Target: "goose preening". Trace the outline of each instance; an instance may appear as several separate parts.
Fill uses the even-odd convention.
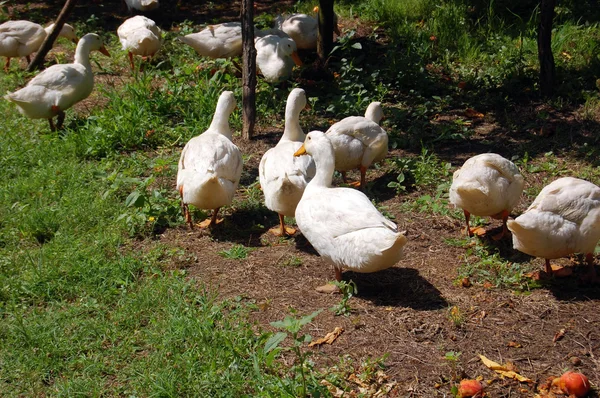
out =
[[[94,78],[90,61],[90,51],[99,51],[105,55],[110,56],[99,36],[93,33],[88,33],[79,40],[76,50],[74,63],[52,65],[34,77],[24,88],[6,95],[5,98],[17,105],[19,112],[30,118],[43,118],[48,119],[52,131],[62,128],[66,110],[78,102],[86,98],[91,94],[94,84]],[[56,127],[53,122],[54,116],[58,116]]]
[[[285,125],[283,134],[276,146],[270,149],[263,155],[259,167],[259,176],[260,184],[264,194],[266,207],[278,213],[280,222],[279,228],[274,228],[269,231],[277,236],[293,235],[296,231],[293,227],[285,227],[284,216],[294,217],[297,205],[301,198],[307,184],[315,174],[315,164],[310,156],[296,157],[292,156],[302,145],[306,136],[300,126],[299,117],[300,112],[306,107],[307,103],[305,91],[299,88],[295,88],[289,93],[285,113]]]
[[[131,13],[133,9],[144,12],[153,10],[159,7],[159,0],[125,0],[125,2],[130,13]]]
[[[374,272],[391,267],[403,257],[403,248],[407,241],[403,231],[399,231],[397,225],[383,216],[375,207],[364,193],[351,188],[331,187],[332,178],[334,171],[334,150],[330,140],[323,132],[313,131],[308,133],[303,145],[296,152],[294,156],[309,154],[313,157],[316,167],[316,175],[307,185],[295,213],[296,221],[302,233],[324,260],[334,265],[336,281],[342,281],[342,268],[362,273]],[[318,291],[326,291],[325,287],[320,287]]]
[[[30,55],[34,52],[38,51],[43,42],[52,31],[55,25],[52,24],[45,28],[38,24],[28,21],[20,20],[8,21],[0,25],[0,56],[4,56],[7,58],[4,70],[8,71],[11,58],[16,57],[26,57],[28,64],[30,61]],[[63,37],[77,43],[78,39],[72,26],[68,24],[64,24],[58,36]]]
[[[318,6],[313,9],[314,15],[298,13],[286,17],[278,16],[276,20],[276,24],[278,28],[290,36],[296,43],[298,49],[309,50],[313,50],[317,48],[318,30],[318,13],[319,9]],[[334,14],[334,30],[339,37],[340,34],[337,15]]]
[[[278,83],[286,80],[291,76],[294,65],[302,66],[302,62],[298,56],[295,41],[288,37],[283,37],[273,34],[269,34],[255,39],[256,57],[256,63],[257,67],[263,75],[265,80],[270,83]]]
[[[594,250],[600,238],[600,187],[590,182],[581,179],[570,177],[564,177],[556,180],[543,188],[529,208],[514,220],[508,220],[507,227],[512,233],[513,244],[514,248],[527,254],[545,259],[545,270],[547,274],[552,274],[550,260],[566,256],[575,253],[585,253],[589,269],[589,281],[597,281],[596,272],[594,266]]]
[[[232,133],[227,120],[237,105],[232,91],[224,91],[219,98],[213,118],[209,128],[203,133],[191,139],[185,146],[181,154],[178,166],[177,181],[177,188],[180,194],[185,218],[190,227],[193,227],[191,215],[188,208],[188,203],[202,209],[214,209],[212,217],[199,224],[200,228],[212,227],[218,223],[217,217],[219,209],[223,206],[231,204],[235,192],[238,186],[241,175],[243,162],[240,150],[232,141]]]
[[[117,32],[118,37],[123,49],[128,51],[128,55],[132,71],[135,68],[133,59],[133,55],[138,55],[145,59],[154,55],[160,49],[162,40],[161,35],[161,31],[154,21],[144,16],[136,16],[128,19],[118,27]]]
[[[506,226],[508,217],[511,211],[519,202],[524,186],[524,180],[517,166],[512,162],[497,154],[487,153],[474,156],[468,159],[459,170],[454,172],[449,194],[450,202],[464,211],[468,235],[473,236],[474,230],[469,227],[470,215],[485,216],[503,220],[502,232],[492,238],[497,240],[502,238],[508,231]]]
[[[383,116],[381,102],[372,102],[367,108],[364,116],[355,116],[347,117],[332,125],[326,132],[333,145],[335,154],[335,170],[341,171],[344,182],[347,182],[346,172],[355,169],[360,169],[360,183],[352,183],[351,185],[357,186],[364,190],[366,171],[371,164],[376,163],[385,158],[388,152],[388,136],[385,130],[378,125]]]

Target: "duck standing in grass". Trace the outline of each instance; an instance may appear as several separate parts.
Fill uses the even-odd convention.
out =
[[[600,187],[590,182],[581,179],[570,177],[564,177],[556,180],[543,188],[529,208],[522,214],[514,220],[509,220],[507,226],[513,235],[513,248],[533,256],[545,258],[545,270],[548,275],[553,274],[550,259],[560,258],[575,253],[584,253],[589,267],[589,280],[594,282],[598,281],[594,265],[594,250],[600,238]]]
[[[226,22],[228,23],[217,24],[208,26],[200,32],[194,33],[179,37],[179,40],[193,48],[199,55],[209,57],[214,59],[223,58],[228,58],[242,55],[242,42],[241,23],[237,22]]]
[[[23,88],[15,92],[6,95],[5,99],[15,103],[18,107],[19,112],[30,118],[43,118],[48,119],[52,131],[62,128],[65,116],[65,110],[89,96],[93,90],[94,78],[90,61],[90,52],[96,50],[107,56],[110,56],[98,35],[93,33],[87,33],[78,43],[75,54],[75,62],[68,64],[59,64],[53,65],[43,71],[36,76]],[[53,122],[54,116],[58,116],[56,127]]]
[[[316,175],[307,185],[295,213],[296,221],[302,233],[321,256],[334,266],[336,281],[342,281],[342,269],[348,269],[355,272],[364,273],[374,272],[391,267],[403,257],[403,249],[407,241],[404,232],[400,232],[396,224],[383,216],[375,207],[364,193],[351,188],[331,187],[334,170],[334,150],[331,141],[322,131],[312,131],[307,135],[303,145],[295,152],[294,156],[309,154],[313,157],[316,167]],[[336,290],[332,285],[326,285],[316,289],[322,292]]]
[[[472,236],[477,229],[471,229],[469,225],[470,215],[485,216],[503,220],[502,232],[492,238],[499,241],[508,232],[506,224],[510,212],[519,202],[524,186],[524,180],[517,166],[512,162],[497,154],[487,153],[474,156],[468,159],[459,170],[455,171],[449,193],[450,202],[456,206],[462,208],[465,216],[468,236]]]
[[[351,184],[364,190],[367,167],[384,159],[388,152],[388,136],[386,131],[378,125],[384,115],[380,102],[372,102],[367,108],[364,116],[355,116],[347,117],[334,124],[327,130],[326,134],[333,145],[335,156],[335,169],[342,173],[343,182],[347,183],[346,172],[358,168],[360,172],[360,182]]]
[[[136,16],[126,20],[116,31],[123,49],[128,51],[129,63],[133,71],[135,67],[133,59],[133,55],[138,55],[145,59],[154,55],[161,48],[161,31],[154,21],[144,16]]]
[[[292,156],[302,145],[306,136],[303,132],[299,122],[299,114],[307,105],[306,95],[304,89],[296,88],[289,93],[285,113],[285,125],[283,134],[277,145],[269,150],[263,155],[259,167],[259,179],[265,198],[266,207],[278,213],[280,222],[279,228],[274,228],[269,231],[277,236],[293,235],[296,231],[293,227],[285,227],[284,216],[294,217],[297,205],[301,198],[307,184],[315,174],[315,164],[310,156],[298,157]]]
[[[188,203],[203,209],[214,209],[212,217],[199,224],[200,228],[212,227],[218,223],[217,217],[220,207],[231,204],[235,192],[240,180],[243,162],[241,153],[237,146],[232,142],[232,133],[227,120],[237,105],[232,91],[224,91],[219,98],[210,127],[202,134],[191,139],[185,146],[181,154],[178,167],[177,182],[177,188],[180,194],[185,218],[190,227],[193,227],[191,215],[188,208]]]
[[[54,23],[45,28],[38,24],[29,21],[19,20],[15,21],[8,21],[0,25],[0,56],[5,56],[7,59],[4,69],[8,71],[11,58],[16,57],[26,57],[28,63],[30,63],[30,55],[34,52],[38,51],[43,42],[52,31],[54,27]],[[77,43],[78,39],[72,26],[68,24],[64,24],[58,36],[63,37]]]

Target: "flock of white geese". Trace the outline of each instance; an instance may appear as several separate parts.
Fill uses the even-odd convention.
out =
[[[385,158],[388,152],[388,135],[379,123],[383,115],[381,103],[371,102],[364,116],[350,116],[332,125],[326,132],[314,131],[305,134],[300,126],[300,114],[307,104],[305,91],[297,87],[290,92],[286,105],[284,132],[277,145],[264,153],[259,166],[259,177],[266,207],[279,215],[280,225],[269,231],[279,236],[293,235],[297,231],[284,223],[284,216],[295,217],[298,228],[320,255],[334,267],[336,280],[341,282],[343,269],[359,272],[374,272],[394,266],[403,256],[407,238],[397,225],[383,216],[360,189],[331,186],[334,170],[340,171],[346,183],[345,171],[360,169],[360,182],[350,184],[363,189],[367,167]],[[594,250],[600,238],[600,188],[588,181],[571,177],[559,178],[543,188],[529,208],[515,219],[509,219],[511,211],[519,204],[525,181],[515,164],[499,155],[487,152],[470,158],[454,174],[449,194],[450,202],[464,211],[468,234],[472,236],[474,231],[469,224],[470,214],[503,219],[503,230],[493,239],[500,239],[511,231],[514,249],[545,259],[545,272],[550,275],[554,272],[549,260],[577,253],[585,254],[589,270],[586,276],[589,281],[597,281],[594,263]],[[236,105],[233,93],[225,90],[219,98],[210,127],[204,133],[191,139],[182,151],[178,166],[177,183],[186,222],[192,227],[193,223],[188,206],[213,210],[213,216],[197,225],[207,229],[219,223],[218,214],[220,208],[231,204],[240,180],[243,164],[241,152],[233,142],[228,120]],[[93,76],[89,56],[94,49],[109,56],[98,34],[88,33],[78,41],[74,63],[53,65],[37,75],[23,88],[4,97],[17,105],[19,111],[30,118],[47,118],[53,130],[61,127],[65,116],[64,111],[90,94],[93,88]],[[302,13],[279,21],[278,29],[256,32],[257,64],[268,81],[278,81],[287,78],[296,59],[296,47],[312,48],[312,35],[316,30],[316,19]],[[181,37],[183,42],[193,47],[199,54],[215,58],[241,55],[241,26],[237,22],[210,26],[200,32]],[[45,28],[27,21],[11,21],[0,25],[0,55],[7,56],[6,71],[12,57],[27,57],[37,50],[52,27]],[[125,21],[117,30],[120,42],[128,53],[131,69],[135,67],[133,55],[150,57],[161,48],[161,31],[153,21],[143,16],[136,16]],[[65,25],[60,35],[72,40],[77,40],[72,27]],[[334,291],[334,285],[324,285],[318,291]],[[267,48],[269,56],[261,57],[261,51]],[[58,125],[52,122],[58,115]]]

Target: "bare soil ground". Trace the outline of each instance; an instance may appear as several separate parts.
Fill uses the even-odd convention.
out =
[[[166,245],[183,249],[180,259],[166,266],[185,270],[200,284],[216,289],[223,298],[239,297],[258,306],[252,316],[263,329],[271,329],[269,322],[283,319],[293,308],[302,315],[325,309],[306,330],[316,339],[341,326],[344,331],[334,343],[311,348],[317,368],[326,368],[338,364],[343,356],[352,357],[357,368],[368,359],[384,358],[386,380],[368,380],[364,383],[374,385],[370,395],[375,395],[381,384],[390,383],[390,391],[379,396],[424,397],[450,396],[450,386],[461,379],[481,376],[486,383],[487,397],[533,397],[548,377],[572,369],[585,373],[596,388],[600,387],[600,289],[596,286],[583,286],[577,282],[581,267],[576,267],[573,277],[551,282],[526,294],[484,285],[464,287],[457,280],[457,268],[466,254],[465,248],[447,245],[445,238],[460,238],[464,232],[463,223],[452,218],[431,214],[401,211],[401,204],[425,193],[413,190],[398,196],[387,184],[391,177],[381,169],[368,171],[368,192],[379,200],[407,234],[406,258],[390,269],[372,274],[344,273],[344,279],[355,281],[359,293],[350,300],[351,316],[336,316],[328,309],[340,302],[341,296],[317,293],[314,288],[334,278],[333,269],[323,262],[299,232],[291,239],[275,239],[265,231],[277,223],[277,217],[266,210],[258,216],[233,207],[224,211],[225,221],[210,232],[180,228],[167,230],[156,238]],[[595,130],[577,120],[575,113],[549,111],[550,115],[542,126],[535,117],[541,110],[538,105],[527,104],[508,111],[515,124],[522,127],[510,131],[497,117],[486,118],[476,129],[476,135],[466,143],[444,144],[437,155],[456,166],[472,155],[491,150],[509,155],[512,149],[527,147],[531,157],[550,149],[558,141],[580,143],[593,136]],[[240,10],[225,1],[203,2],[163,1],[159,12],[153,16],[164,28],[188,18],[196,23],[235,19]],[[251,143],[236,141],[243,153],[252,155],[246,163],[243,187],[255,181],[259,159],[263,153],[277,142],[282,131],[260,126],[257,138]],[[115,0],[83,2],[75,9],[74,18],[87,19],[92,12],[103,21],[106,30],[115,30],[126,14],[124,3]],[[511,362],[519,373],[534,381],[529,384],[502,378],[482,364],[479,353],[501,364]],[[21,18],[32,12],[38,16],[58,15],[60,2],[16,2]],[[241,244],[252,249],[247,258],[240,260],[223,258],[218,252],[232,248],[232,244]],[[292,2],[259,1],[258,12],[274,12]],[[540,185],[545,173],[525,175],[528,184]],[[512,251],[510,239],[496,243],[503,253]],[[397,149],[390,151],[389,157],[415,155]],[[461,353],[456,362],[444,357],[447,352]],[[562,265],[573,265],[572,259],[560,259]],[[515,213],[522,212],[528,203],[522,203]]]

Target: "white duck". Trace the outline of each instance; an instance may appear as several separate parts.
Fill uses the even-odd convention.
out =
[[[295,64],[301,66],[302,62],[298,56],[295,42],[290,38],[273,34],[269,34],[255,39],[256,57],[256,63],[258,68],[264,76],[265,81],[272,83],[277,83],[286,80],[290,77]]]
[[[311,131],[307,136],[303,145],[293,156],[299,156],[306,153],[312,155],[316,165],[316,175],[308,184],[297,207],[295,215],[297,224],[304,235],[321,256],[334,265],[336,280],[341,281],[343,268],[357,272],[366,273],[379,271],[390,267],[403,257],[403,248],[407,241],[403,232],[398,231],[397,225],[383,216],[374,206],[366,195],[352,188],[330,187],[334,170],[334,151],[330,139],[321,131]]]
[[[301,129],[299,121],[299,114],[307,105],[306,95],[304,89],[296,88],[289,93],[285,113],[285,125],[283,134],[277,145],[269,150],[263,155],[259,167],[259,179],[265,198],[266,207],[279,214],[280,226],[269,231],[278,236],[292,235],[297,231],[293,228],[285,227],[284,216],[294,217],[297,205],[301,198],[307,183],[315,176],[315,166],[311,157],[294,157],[293,155],[302,145],[306,136]]]
[[[503,220],[502,232],[492,238],[499,240],[507,233],[506,223],[511,210],[519,203],[524,186],[524,180],[517,166],[512,162],[497,154],[487,153],[474,156],[468,159],[461,168],[454,172],[452,184],[449,193],[450,202],[456,206],[462,208],[465,216],[468,236],[473,236],[475,229],[471,229],[469,225],[470,215],[485,216]]]
[[[361,174],[360,183],[352,183],[364,189],[366,170],[370,165],[384,159],[388,152],[388,136],[385,130],[378,125],[383,116],[381,102],[373,102],[368,106],[364,117],[358,116],[347,117],[331,126],[326,133],[333,145],[335,153],[335,169],[341,172],[344,182],[347,182],[346,175],[347,171],[358,168]]]
[[[241,23],[237,22],[229,22],[221,24],[210,25],[198,33],[194,33],[179,37],[182,42],[192,47],[199,55],[209,57],[214,59],[221,58],[228,58],[242,55],[242,42]]]
[[[240,150],[232,141],[232,133],[227,120],[237,105],[232,91],[224,91],[220,96],[210,127],[204,133],[191,139],[184,148],[179,161],[177,179],[177,188],[181,196],[184,215],[191,228],[193,226],[188,204],[204,209],[215,209],[210,220],[206,220],[198,225],[202,228],[210,227],[218,223],[217,216],[220,207],[230,204],[238,186],[241,175],[243,162]]]
[[[298,49],[309,50],[314,50],[317,48],[318,30],[318,14],[319,8],[315,7],[313,10],[316,15],[314,16],[299,13],[291,15],[287,17],[279,16],[276,20],[277,27],[290,36],[296,43]],[[340,33],[337,21],[337,15],[334,14],[334,30],[339,37]]]
[[[0,56],[5,56],[7,59],[4,70],[8,71],[11,58],[16,57],[26,57],[28,64],[30,61],[30,55],[38,50],[41,45],[46,38],[53,30],[54,23],[45,28],[38,24],[28,21],[18,20],[16,21],[8,21],[0,25]],[[77,43],[78,39],[72,26],[68,24],[64,24],[58,36],[63,37]]]
[[[565,177],[556,180],[544,187],[529,208],[522,214],[514,220],[509,220],[507,224],[508,228],[513,234],[513,248],[533,256],[545,258],[546,273],[551,274],[552,270],[549,260],[566,256],[573,253],[585,253],[590,270],[591,279],[596,279],[593,254],[600,237],[600,188],[594,184],[581,179],[570,177]]]
[[[159,1],[157,0],[125,0],[125,2],[128,8],[129,12],[132,12],[132,8],[140,11],[150,11],[155,9],[159,7]]]
[[[14,102],[18,107],[19,112],[30,118],[44,118],[49,120],[50,127],[53,131],[61,128],[65,117],[65,111],[76,103],[88,97],[93,90],[94,80],[90,58],[90,52],[96,50],[107,56],[110,56],[98,35],[89,32],[78,43],[76,50],[74,63],[53,65],[43,71],[36,76],[23,88],[15,92],[6,95],[5,99]],[[54,116],[58,116],[56,128],[52,120]]]
[[[228,22],[223,24],[210,25],[201,31],[183,36],[178,38],[184,43],[192,47],[199,55],[209,57],[214,59],[221,58],[228,58],[242,56],[242,31],[240,22]],[[278,29],[270,29],[264,30],[254,29],[255,37],[262,37],[269,34],[273,34],[282,37],[290,37]]]
[[[144,16],[136,16],[128,19],[118,27],[117,32],[118,37],[123,49],[127,50],[131,68],[133,71],[134,67],[133,55],[139,55],[144,58],[153,56],[161,47],[161,31],[154,21]]]

